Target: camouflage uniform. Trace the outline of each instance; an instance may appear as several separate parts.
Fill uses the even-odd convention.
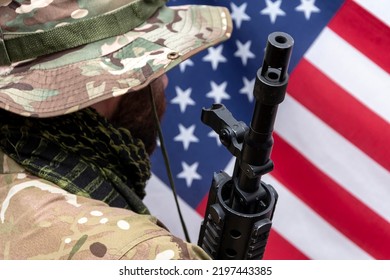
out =
[[[0,151],[0,259],[207,259],[208,257],[203,251],[194,245],[186,243],[170,234],[167,230],[162,227],[154,217],[147,215],[139,215],[124,209],[110,207],[102,202],[68,193],[49,182],[27,174],[20,166]]]
[[[232,28],[231,19],[227,9],[219,7],[198,6],[164,7],[165,0],[47,0],[43,1],[31,0],[0,0],[0,108],[27,117],[50,117],[71,113],[106,99],[140,89],[184,60],[204,49],[229,38]],[[102,202],[69,193],[49,182],[30,174],[0,150],[0,259],[204,259],[208,257],[202,250],[173,236],[152,216],[136,214],[128,210],[110,207]],[[26,35],[26,39],[55,30],[51,44],[62,38],[55,31],[83,21],[98,20],[104,15],[117,12],[123,7],[133,5],[132,10],[137,17],[142,7],[157,6],[156,12],[141,24],[114,36],[107,36],[95,41],[77,45],[68,49],[51,51],[51,45],[41,45],[44,54],[13,61],[12,39]],[[27,44],[22,47],[28,52],[31,46]]]

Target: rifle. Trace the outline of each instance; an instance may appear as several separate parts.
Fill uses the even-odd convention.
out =
[[[221,142],[231,153],[236,159],[232,177],[223,171],[214,173],[208,199],[205,216],[200,229],[198,244],[214,259],[262,259],[271,229],[273,216],[278,198],[278,194],[272,186],[262,181],[261,176],[273,170],[274,165],[270,157],[274,141],[272,135],[278,106],[284,99],[288,81],[288,67],[294,42],[291,36],[280,31],[269,34],[262,66],[258,71],[254,88],[255,106],[250,126],[241,121],[237,121],[223,104],[213,104],[210,109],[202,109],[201,120],[218,134]]]

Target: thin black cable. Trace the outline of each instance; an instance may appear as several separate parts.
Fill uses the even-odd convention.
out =
[[[177,197],[178,197],[170,165],[169,160],[168,153],[166,148],[162,131],[160,124],[160,122],[157,111],[155,101],[153,94],[152,88],[149,83],[149,92],[150,98],[153,108],[154,117],[156,122],[156,127],[157,129],[164,161],[166,168],[167,174],[170,184],[174,197],[175,202],[179,216],[183,231],[187,242],[191,242],[190,239],[186,225],[183,217]]]

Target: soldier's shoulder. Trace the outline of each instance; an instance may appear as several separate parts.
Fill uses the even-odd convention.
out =
[[[100,201],[67,192],[54,184],[24,173],[7,174],[3,182],[7,181],[7,185],[0,188],[1,225],[3,229],[0,233],[0,258],[7,259],[200,259],[207,258],[199,248],[172,235],[155,217],[148,215],[141,215],[125,209],[111,207]]]

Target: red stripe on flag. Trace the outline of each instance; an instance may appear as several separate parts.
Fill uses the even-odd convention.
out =
[[[289,94],[338,132],[373,159],[389,171],[390,169],[390,149],[383,148],[389,146],[390,132],[389,125],[385,120],[369,109],[330,79],[306,60],[302,59],[295,69],[291,76],[288,87]]]
[[[339,11],[329,24],[329,28],[331,29],[365,55],[390,74],[390,54],[389,50],[390,42],[390,28],[363,8],[353,1],[346,1]]]
[[[195,210],[197,210],[195,211],[201,215],[201,217],[203,217],[205,216],[206,209],[207,207],[208,197],[208,193],[206,193],[206,194],[198,205]]]
[[[310,259],[301,252],[285,239],[275,230],[271,230],[263,259],[266,260],[305,260]]]
[[[276,168],[271,174],[273,176],[296,195],[310,207],[341,232],[356,244],[375,258],[380,259],[390,259],[390,224],[382,218],[324,174],[280,137],[274,133],[275,141],[275,146],[272,155]],[[368,188],[376,186],[370,186],[368,181],[367,184]]]

